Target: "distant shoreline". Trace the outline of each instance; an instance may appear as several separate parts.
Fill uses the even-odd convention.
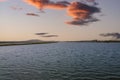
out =
[[[55,42],[25,42],[27,43],[23,42],[25,43],[21,42],[0,42],[0,46],[9,46],[22,45],[26,45],[39,44],[46,44],[53,43],[57,43]]]
[[[59,41],[50,41],[46,42],[48,41],[44,42],[29,42],[21,41],[23,42],[19,41],[21,42],[17,41],[13,41],[9,42],[11,41],[7,42],[8,41],[4,42],[0,42],[0,46],[9,46],[22,45],[27,45],[40,44],[46,44],[53,43],[57,43]],[[83,42],[91,43],[89,42],[98,43],[120,43],[120,41],[60,41],[63,42],[80,42],[85,43]]]
[[[88,42],[101,43],[120,43],[120,41],[64,41],[67,42]]]

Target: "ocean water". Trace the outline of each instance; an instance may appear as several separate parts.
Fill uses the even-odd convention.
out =
[[[1,46],[0,49],[0,80],[120,80],[120,43],[96,43],[68,42],[60,42],[62,43],[43,44],[30,45],[10,46]]]

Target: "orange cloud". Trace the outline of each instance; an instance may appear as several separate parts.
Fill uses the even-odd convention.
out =
[[[73,4],[72,2],[70,6],[68,6],[67,11],[69,16],[73,17],[75,19],[85,19],[88,15],[89,11],[88,13],[88,10],[82,9],[83,4],[82,4],[78,2],[73,2]],[[81,10],[80,8],[81,6]]]
[[[65,1],[55,2],[53,2],[49,0],[23,0],[29,4],[34,6],[39,9],[47,8],[54,9],[63,9],[67,7],[67,4],[70,4]]]
[[[73,19],[72,21],[68,21],[66,22],[67,24],[78,25],[85,25],[89,23],[99,21],[99,20],[94,17],[93,14],[98,13],[100,13],[100,9],[97,7],[96,6],[94,3],[96,3],[95,0],[83,0],[87,2],[81,3],[83,2],[77,2],[77,1],[70,3],[72,2],[64,1],[55,2],[48,0],[24,0],[25,2],[36,7],[36,8],[40,9],[40,10],[45,8],[54,9],[65,9],[67,10],[67,14],[73,18]],[[93,3],[93,5],[90,5],[86,3]]]
[[[49,3],[49,0],[24,0],[25,2],[38,8],[41,9]]]
[[[96,7],[87,5],[88,4],[84,4],[80,2],[75,2],[71,3],[67,8],[67,11],[68,15],[72,17],[74,19],[72,21],[66,22],[67,24],[78,25],[84,25],[88,23],[93,22],[99,21],[99,20],[93,17],[94,12],[95,13],[99,13],[100,11],[100,9]]]
[[[55,9],[65,9],[67,6],[63,4],[59,3],[50,3],[50,4],[46,6],[46,8]]]

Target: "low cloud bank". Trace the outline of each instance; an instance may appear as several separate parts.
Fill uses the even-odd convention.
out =
[[[112,37],[116,39],[120,39],[120,33],[114,32],[116,33],[104,33],[100,34],[100,36],[107,37]]]

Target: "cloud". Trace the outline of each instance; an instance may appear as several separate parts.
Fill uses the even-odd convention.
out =
[[[74,19],[71,21],[66,22],[67,24],[78,25],[85,25],[89,23],[99,21],[98,19],[93,17],[93,14],[101,12],[100,11],[100,9],[94,6],[90,6],[86,4],[84,4],[80,2],[73,2],[73,4],[72,2],[70,6],[68,6],[67,11],[68,15],[72,17]]]
[[[112,37],[116,39],[120,39],[120,33],[116,33],[118,32],[114,33],[106,33],[100,34],[100,36],[107,37]]]
[[[93,5],[98,5],[98,3],[94,0],[85,0],[88,2],[93,3]]]
[[[44,37],[58,37],[58,35],[44,35],[46,36],[41,36]]]
[[[18,6],[11,6],[10,8],[14,10],[23,10],[23,8]]]
[[[35,35],[37,35],[41,37],[47,37],[45,38],[50,37],[58,37],[58,35],[49,35],[49,33],[35,33]]]
[[[95,0],[84,0],[84,2],[76,1],[72,2],[64,1],[57,1],[55,2],[54,0],[54,2],[50,0],[24,0],[25,2],[31,5],[36,7],[37,8],[41,10],[46,8],[49,9],[59,9],[57,10],[62,9],[66,9],[68,16],[72,17],[72,20],[71,21],[67,21],[65,22],[66,24],[77,25],[87,25],[91,23],[99,21],[99,19],[95,18],[94,15],[95,13],[99,13],[101,12],[100,8],[99,8],[95,5],[97,4]],[[90,5],[90,3],[92,4],[94,5]]]
[[[90,19],[86,20],[88,19],[84,20],[75,20],[67,22],[65,23],[72,25],[82,25],[80,26],[84,25],[88,25],[90,23],[99,21],[99,19],[93,18]]]
[[[38,14],[32,13],[26,13],[26,15],[33,16],[40,16]]]
[[[35,33],[35,35],[45,35],[49,33],[47,33]]]
[[[34,6],[39,9],[47,8],[54,9],[62,9],[66,8],[69,3],[67,1],[63,1],[55,2],[48,0],[23,0],[29,4]]]

